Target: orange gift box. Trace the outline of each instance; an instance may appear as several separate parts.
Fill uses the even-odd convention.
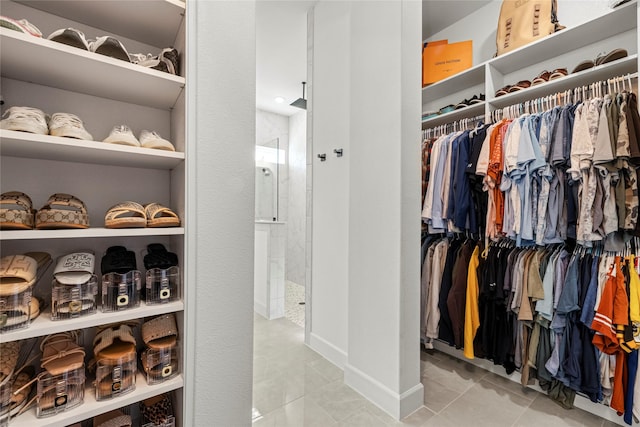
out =
[[[431,84],[456,74],[472,66],[472,40],[450,43],[446,40],[440,40],[426,43],[423,49],[423,86]]]

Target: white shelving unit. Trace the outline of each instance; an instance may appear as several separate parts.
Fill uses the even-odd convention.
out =
[[[490,59],[458,74],[422,89],[423,111],[436,111],[443,106],[455,103],[479,93],[486,93],[486,102],[481,106],[475,105],[421,121],[423,129],[429,128],[484,114],[486,123],[490,121],[492,111],[521,103],[619,76],[638,73],[638,25],[639,17],[637,1],[632,1],[590,21],[561,31],[498,57]],[[509,84],[515,84],[521,80],[531,80],[543,70],[552,70],[556,68],[566,68],[569,75],[498,97],[494,95],[497,90]],[[434,344],[435,349],[517,382],[521,379],[519,373],[506,375],[504,368],[484,359],[465,359],[463,352],[437,340]],[[571,73],[577,64],[586,59],[594,59],[599,53],[608,52],[617,48],[627,49],[628,56],[619,60],[598,66],[576,73]],[[588,399],[577,395],[574,406],[624,426],[623,421],[607,406],[593,403]],[[538,391],[543,391],[537,386],[532,387]]]
[[[3,1],[1,14],[17,19],[25,18],[42,30],[44,39],[0,27],[0,83],[5,109],[12,106],[36,107],[48,113],[67,112],[77,114],[96,141],[88,141],[0,129],[0,192],[16,190],[30,195],[37,211],[52,193],[69,193],[78,197],[87,205],[91,226],[87,229],[35,230],[0,230],[0,252],[5,255],[30,251],[47,251],[55,258],[72,252],[90,250],[96,254],[96,273],[100,278],[100,261],[108,246],[121,245],[136,253],[138,270],[144,271],[143,256],[148,243],[160,243],[178,255],[181,271],[181,301],[147,306],[143,301],[139,308],[107,313],[99,312],[81,318],[53,321],[47,308],[26,328],[0,333],[0,342],[24,340],[76,329],[84,329],[91,338],[94,328],[106,324],[138,320],[168,313],[176,313],[180,338],[186,335],[186,248],[187,212],[185,71],[186,57],[185,3],[177,0],[116,1],[98,0]],[[108,400],[96,401],[91,374],[87,374],[84,404],[51,417],[37,418],[35,407],[11,421],[10,426],[66,426],[165,392],[173,391],[177,425],[186,425],[183,411],[186,376],[182,375],[156,385],[148,385],[143,372],[139,370],[134,391]],[[180,75],[173,75],[45,39],[55,28],[80,28],[88,39],[110,34],[121,40],[130,53],[147,52],[156,54],[166,47],[175,47],[180,53]],[[169,207],[182,218],[182,227],[156,228],[108,229],[101,226],[107,207],[126,200],[145,202],[156,201]],[[174,144],[175,152],[102,143],[112,126],[128,124],[136,135],[143,129],[155,130]],[[34,293],[47,301],[51,292],[52,266],[35,286]],[[86,363],[94,356],[90,340],[85,339]],[[136,327],[137,348],[142,348],[142,340]],[[183,344],[182,361],[189,348]]]
[[[455,104],[480,93],[485,93],[484,114],[487,121],[494,110],[563,91],[609,78],[636,72],[638,68],[637,11],[637,2],[630,2],[590,21],[561,31],[500,56],[486,61],[455,75],[426,87],[422,88],[423,112],[436,111],[448,104]],[[497,90],[507,85],[515,84],[521,80],[531,80],[543,70],[552,70],[556,68],[566,68],[569,73],[567,76],[498,97],[494,95]],[[423,128],[430,128],[465,118],[474,117],[483,113],[478,105],[474,105],[430,118],[422,121]],[[628,52],[628,56],[620,60],[601,65],[575,74],[570,73],[580,61],[587,59],[594,59],[599,53],[611,51],[616,48],[625,48]]]

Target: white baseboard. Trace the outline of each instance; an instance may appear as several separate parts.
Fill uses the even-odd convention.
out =
[[[347,353],[312,332],[310,335],[309,346],[315,351],[341,369],[344,369],[347,358]]]
[[[345,384],[351,387],[381,409],[396,419],[399,420],[411,414],[423,406],[424,388],[420,382],[402,394],[395,392],[373,378],[361,371],[348,364],[344,368],[344,378]]]
[[[259,314],[263,317],[267,319],[269,319],[266,306],[256,301],[254,301],[254,311]]]

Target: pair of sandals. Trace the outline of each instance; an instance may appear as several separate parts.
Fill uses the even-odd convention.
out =
[[[628,53],[625,49],[617,48],[607,53],[603,53],[599,55],[593,60],[585,60],[581,62],[573,69],[572,73],[577,73],[601,65],[621,59],[627,57]]]
[[[540,84],[566,76],[568,73],[566,68],[557,68],[550,72],[546,70],[544,70],[535,77],[532,81],[526,80],[522,80],[517,83],[513,85],[507,85],[495,92],[495,97],[503,96],[504,95],[526,89],[532,86]]]
[[[53,274],[54,278],[52,286],[52,320],[73,318],[95,313],[96,309],[96,298],[98,290],[98,279],[94,273],[95,255],[90,252],[78,252],[61,256],[58,260]]]
[[[128,250],[123,246],[113,246],[108,248],[101,261],[102,283],[102,310],[106,312],[127,309],[139,306],[141,289],[142,277],[141,273],[137,269],[136,257],[134,252]]]
[[[95,383],[97,400],[107,399],[135,390],[136,368],[136,340],[132,331],[133,324],[122,323],[102,326],[98,330],[93,341],[94,362],[96,366],[96,378]]]
[[[33,208],[33,202],[27,194],[17,191],[11,191],[0,194],[0,230],[52,229],[83,229],[89,227],[89,219],[86,206],[81,200],[72,195],[64,193],[56,193],[50,196],[46,204],[37,213]]]
[[[157,243],[147,245],[147,253],[144,257],[144,264],[146,271],[146,286],[142,289],[143,293],[143,297],[147,304],[152,304],[165,303],[179,299],[179,283],[180,277],[178,263],[178,258],[176,254],[168,251],[162,244]]]
[[[170,209],[158,203],[150,203],[144,206],[134,201],[126,201],[117,204],[109,208],[105,216],[105,228],[133,228],[156,227],[176,227],[180,226],[180,219],[177,214]]]
[[[150,384],[155,384],[172,378],[179,373],[179,361],[178,330],[174,313],[170,313],[153,318],[142,325],[141,332],[143,340],[147,347],[141,354],[141,358],[142,366],[147,375],[147,382]]]
[[[7,330],[27,326],[29,322],[34,319],[40,314],[43,303],[39,298],[33,296],[33,288],[51,264],[51,255],[44,252],[29,252],[21,255],[11,255],[0,258],[0,315],[0,330]]]
[[[63,332],[46,336],[40,344],[41,358],[40,365],[43,370],[40,374],[33,376],[29,368],[21,370],[20,373],[25,373],[27,377],[31,376],[30,380],[23,376],[19,384],[15,384],[13,394],[18,402],[21,398],[24,403],[18,413],[22,413],[37,400],[37,417],[51,415],[70,409],[82,403],[84,396],[84,363],[85,351],[77,342],[79,334],[75,331]],[[37,382],[37,394],[27,403],[26,399],[34,382]]]
[[[33,380],[35,376],[35,369],[31,366],[24,364],[21,369],[16,369],[16,365],[20,359],[22,347],[20,342],[14,341],[0,344],[0,354],[3,356],[0,359],[0,399],[2,406],[7,405],[7,411],[0,415],[0,425],[5,425],[7,420],[21,413],[26,407],[28,402],[28,398],[31,392]]]

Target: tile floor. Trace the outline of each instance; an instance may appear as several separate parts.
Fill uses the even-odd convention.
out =
[[[254,427],[317,426],[383,427],[387,426],[476,427],[488,426],[554,427],[575,426],[611,427],[618,425],[578,409],[565,410],[540,393],[522,387],[518,384],[437,351],[421,354],[422,381],[425,386],[425,406],[399,423],[342,382],[343,374],[341,370],[304,345],[304,329],[285,318],[269,321],[255,313],[254,320]]]

